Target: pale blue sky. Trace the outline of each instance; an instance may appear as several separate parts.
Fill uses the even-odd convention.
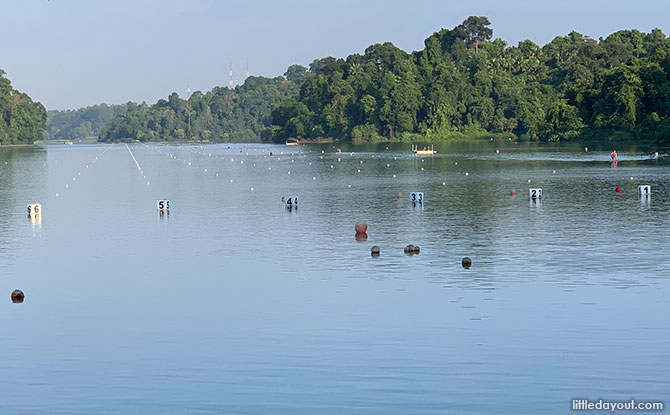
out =
[[[129,100],[152,103],[174,91],[183,96],[189,81],[192,90],[208,90],[217,85],[227,85],[229,61],[233,63],[234,77],[242,82],[247,61],[251,75],[275,76],[282,74],[290,64],[299,63],[307,66],[313,59],[330,55],[344,58],[351,53],[362,53],[369,44],[390,41],[406,51],[421,49],[425,38],[441,28],[453,28],[470,15],[486,15],[491,19],[494,35],[514,44],[523,39],[530,39],[541,45],[574,29],[597,39],[619,29],[636,28],[646,32],[657,27],[670,34],[670,0],[619,1],[615,0],[417,0],[400,2],[377,0],[312,1],[302,0],[268,1],[158,0],[1,0],[2,15],[0,30],[0,68],[6,71],[15,88],[26,92],[50,109],[75,108],[102,102],[121,103]]]

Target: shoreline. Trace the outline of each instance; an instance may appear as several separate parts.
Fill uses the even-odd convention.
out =
[[[331,138],[324,138],[312,140],[301,138],[296,139],[298,145],[334,144],[341,145],[371,145],[394,144],[419,144],[438,145],[452,143],[475,143],[503,142],[508,143],[546,145],[582,145],[588,147],[611,146],[626,146],[635,145],[645,147],[663,149],[670,148],[652,140],[637,140],[632,138],[626,139],[615,137],[605,140],[595,137],[591,139],[584,137],[580,139],[555,141],[547,140],[534,140],[507,134],[494,134],[487,135],[463,135],[447,137],[438,137],[413,136],[405,138],[401,138],[378,140],[360,140],[344,141]],[[285,141],[280,142],[268,141],[212,141],[178,140],[146,141],[129,140],[127,141],[93,141],[85,143],[74,143],[79,144],[145,143],[164,144],[209,145],[220,144],[260,144],[285,145]],[[28,146],[58,144],[45,141],[41,143],[8,145],[4,146]]]
[[[33,143],[31,144],[0,144],[0,148],[4,148],[21,147],[27,147],[36,146],[40,144]]]

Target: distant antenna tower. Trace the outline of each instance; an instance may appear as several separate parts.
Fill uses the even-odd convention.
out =
[[[187,99],[189,99],[191,95],[190,82],[187,81],[186,98]]]
[[[234,84],[233,83],[233,74],[232,63],[230,63],[229,78],[229,89],[233,89]]]

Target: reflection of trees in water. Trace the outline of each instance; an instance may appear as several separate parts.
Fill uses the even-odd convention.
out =
[[[47,150],[39,147],[9,147],[0,149],[0,190],[2,194],[0,200],[0,251],[2,255],[12,251],[12,241],[16,236],[16,231],[25,225],[27,214],[26,207],[28,203],[39,201],[40,197],[46,197],[44,190],[47,177]]]

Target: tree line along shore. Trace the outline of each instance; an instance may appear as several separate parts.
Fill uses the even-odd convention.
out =
[[[3,77],[0,84],[0,137],[1,141],[30,142],[46,134],[50,138],[97,136],[100,142],[190,140],[216,142],[259,141],[282,143],[291,138],[302,142],[333,140],[342,142],[415,141],[501,137],[533,141],[641,141],[670,146],[670,40],[659,28],[646,33],[635,30],[622,30],[596,40],[576,32],[555,38],[542,47],[527,39],[514,46],[494,37],[488,17],[472,16],[452,29],[442,29],[426,39],[422,50],[408,53],[389,43],[371,45],[361,54],[352,54],[345,58],[326,57],[314,60],[309,66],[291,65],[283,76],[272,78],[250,77],[233,89],[218,87],[206,92],[197,91],[183,99],[176,92],[152,105],[129,103],[119,106],[100,105],[72,111],[49,111],[48,120],[44,120],[45,109],[24,94],[4,92],[9,82]],[[7,107],[15,114],[8,118]]]

